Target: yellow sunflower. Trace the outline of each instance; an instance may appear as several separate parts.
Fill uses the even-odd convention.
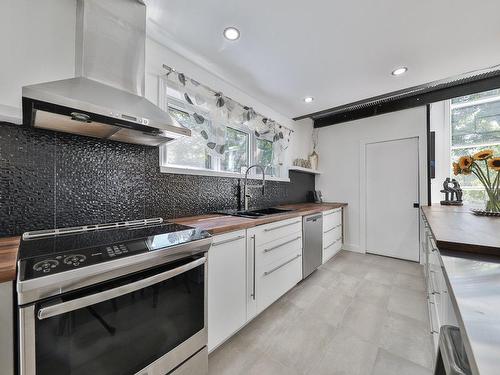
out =
[[[494,157],[488,160],[488,165],[492,170],[496,171],[500,171],[500,157]]]
[[[454,162],[453,165],[453,172],[455,176],[461,173],[460,167],[459,167],[458,163]]]
[[[490,149],[486,149],[478,152],[473,155],[472,158],[475,160],[484,160],[492,156],[494,152]]]
[[[458,163],[460,167],[462,170],[466,170],[470,168],[473,162],[473,159],[469,156],[462,156],[461,158],[460,156]]]
[[[472,173],[471,169],[464,169],[460,172],[464,175],[470,175]]]

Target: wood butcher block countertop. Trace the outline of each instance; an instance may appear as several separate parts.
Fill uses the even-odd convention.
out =
[[[435,239],[438,248],[447,250],[486,254],[500,256],[500,218],[494,217],[486,217],[473,215],[469,207],[463,206],[456,207],[435,205],[422,207],[422,210],[428,222]]]
[[[204,229],[213,234],[219,234],[254,227],[260,225],[316,213],[346,206],[346,203],[323,203],[319,204],[313,203],[301,203],[279,206],[279,208],[290,209],[294,211],[278,214],[270,215],[257,219],[247,218],[225,215],[213,214],[176,219],[170,220],[176,223]]]
[[[5,282],[14,280],[16,275],[16,267],[17,255],[20,241],[20,237],[7,237],[3,238],[0,238],[0,282]]]

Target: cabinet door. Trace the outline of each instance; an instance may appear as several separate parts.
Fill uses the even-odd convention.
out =
[[[213,245],[208,252],[208,348],[210,352],[223,342],[244,325],[246,321],[246,271],[247,267],[246,248],[246,232],[242,230],[213,237]]]

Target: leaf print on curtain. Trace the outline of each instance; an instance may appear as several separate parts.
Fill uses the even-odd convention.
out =
[[[193,163],[199,166],[203,164],[214,170],[242,173],[251,163],[265,163],[266,173],[277,176],[283,167],[284,153],[289,145],[291,135],[293,131],[269,118],[258,113],[252,107],[243,105],[226,96],[221,92],[210,88],[184,74],[164,66],[167,71],[166,75],[160,76],[166,87],[166,95],[164,108],[182,110],[184,121],[193,132],[198,144],[197,149],[199,154],[200,143],[205,150],[207,161]],[[266,152],[263,158],[257,157],[259,146],[265,145]],[[184,143],[187,148],[189,141],[177,140],[170,144]],[[167,156],[168,164],[171,156],[174,160],[173,152],[169,152]],[[185,121],[187,115],[190,121]]]

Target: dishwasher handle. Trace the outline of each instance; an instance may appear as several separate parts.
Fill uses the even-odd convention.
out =
[[[322,214],[318,214],[320,215],[311,216],[313,215],[305,217],[305,221],[308,222],[316,222],[317,220],[322,218]]]

